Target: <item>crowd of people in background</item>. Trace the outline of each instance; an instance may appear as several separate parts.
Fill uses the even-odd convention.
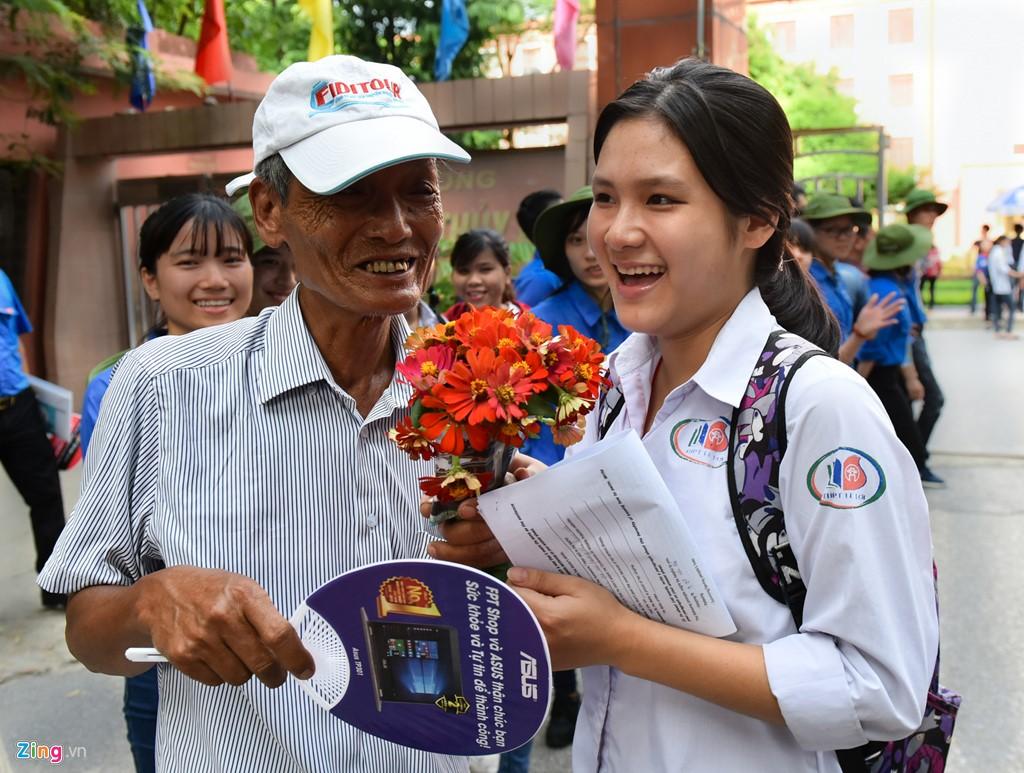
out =
[[[171,339],[251,317],[257,318],[238,341],[207,335],[159,345],[167,360],[151,363],[117,352],[95,366],[86,385],[81,426],[82,451],[88,455],[113,375],[127,361],[127,375],[112,407],[104,407],[107,427],[97,447],[114,463],[164,451],[164,436],[146,435],[143,419],[138,428],[142,446],[127,452],[114,436],[111,420],[135,416],[128,391],[134,378],[142,395],[146,367],[160,367],[172,375],[173,359],[193,357],[228,385],[249,377],[226,372],[215,357],[217,341],[262,352],[262,337],[273,343],[275,332],[292,347],[309,344],[294,360],[317,371],[302,384],[336,377],[344,383],[346,357],[357,360],[351,351],[334,350],[333,336],[364,334],[364,319],[379,313],[395,319],[372,333],[380,345],[370,359],[377,365],[375,394],[369,387],[358,412],[352,402],[351,443],[355,444],[360,424],[391,381],[386,362],[407,329],[455,319],[468,310],[499,307],[518,315],[529,311],[554,327],[567,324],[599,342],[604,352],[614,352],[631,340],[630,356],[645,357],[629,328],[630,318],[656,332],[673,332],[671,321],[656,316],[669,308],[680,318],[695,312],[681,300],[684,289],[663,282],[659,304],[641,312],[638,305],[614,296],[607,251],[629,249],[628,236],[614,229],[614,196],[628,200],[639,188],[630,167],[615,165],[629,147],[659,148],[666,168],[678,168],[698,182],[706,218],[683,222],[690,229],[707,229],[709,241],[727,257],[727,234],[713,230],[723,211],[745,213],[744,252],[728,259],[757,259],[751,287],[737,273],[719,278],[735,292],[720,309],[769,330],[769,321],[787,314],[790,326],[809,325],[816,319],[796,312],[823,302],[829,311],[805,337],[827,349],[839,363],[817,364],[819,382],[847,390],[867,416],[877,405],[856,374],[866,380],[896,432],[894,470],[905,448],[924,486],[943,486],[945,481],[929,467],[929,441],[945,404],[927,346],[928,313],[934,306],[943,261],[933,237],[934,223],[948,208],[932,191],[918,187],[907,196],[902,208],[906,220],[876,229],[865,203],[834,192],[806,192],[796,184],[788,191],[793,165],[775,159],[763,198],[751,206],[743,197],[750,181],[733,179],[701,152],[700,140],[665,118],[650,118],[661,103],[640,91],[632,97],[640,107],[636,116],[614,113],[605,126],[604,174],[597,181],[566,196],[547,188],[524,197],[516,214],[519,228],[534,247],[534,255],[521,267],[514,265],[505,235],[485,228],[458,234],[448,256],[454,303],[442,309],[435,286],[437,246],[442,226],[419,198],[421,185],[439,197],[434,159],[465,160],[431,134],[427,149],[413,147],[414,155],[384,159],[379,166],[337,174],[319,191],[316,171],[293,169],[277,147],[258,160],[255,173],[232,201],[208,194],[189,194],[164,203],[143,224],[139,241],[139,274],[145,291],[161,315],[144,340]],[[42,463],[33,478],[23,469],[28,460],[50,454],[42,429],[25,418],[39,414],[15,356],[19,336],[28,330],[26,317],[4,274],[0,274],[0,346],[0,431],[8,424],[31,434],[34,457],[4,454],[2,463],[30,505],[40,571],[53,551],[64,517],[55,470]],[[419,213],[399,241],[418,245],[417,279],[408,293],[418,293],[418,302],[408,310],[392,313],[391,306],[359,293],[348,281],[358,270],[370,275],[400,272],[351,261],[344,276],[322,266],[325,252],[305,231],[315,229],[321,242],[344,240],[330,229],[355,231],[383,219],[384,205],[408,197]],[[1024,227],[1017,224],[1013,236],[991,236],[987,225],[974,247],[970,311],[976,313],[979,295],[985,318],[1000,338],[1012,338],[1014,318],[1024,299]],[[42,591],[44,606],[61,607],[66,593],[108,585],[128,586],[164,564],[145,553],[150,546],[141,532],[127,536],[105,556],[141,550],[144,557],[115,561],[118,574],[105,565],[75,567],[78,574],[65,575],[54,565]],[[127,676],[123,708],[137,771],[155,771],[156,726],[160,698],[155,669]],[[726,698],[702,695],[697,688],[661,683],[650,674],[652,708],[680,718],[713,705],[693,697],[718,703],[717,730],[726,739],[731,722],[743,732],[751,712]],[[552,749],[572,745],[581,707],[576,671],[569,667],[554,675],[554,701],[544,740]],[[701,82],[714,95],[720,71],[680,65],[645,83],[667,99],[683,100],[675,85],[686,80]],[[308,213],[355,181],[367,203],[365,212],[336,213],[337,227]],[[522,450],[530,457],[551,466],[565,454],[546,428]],[[501,773],[525,773],[529,768],[530,744],[492,760]],[[762,743],[781,759],[806,761],[792,739],[766,735]],[[780,121],[774,100],[744,79],[729,86],[748,90],[768,119]],[[673,266],[640,266],[622,285],[653,284]],[[251,396],[295,378],[283,359],[278,370],[244,393]],[[648,400],[652,389],[670,394],[660,362],[645,379]],[[85,561],[73,548],[72,539],[86,545],[91,535],[78,532],[70,539],[61,559],[67,566]],[[168,685],[178,700],[199,702],[183,683],[190,678],[179,673]],[[401,552],[420,555],[419,526],[413,523]],[[314,425],[313,403],[293,407],[299,421]],[[887,430],[882,419],[869,433],[884,451]],[[227,723],[248,710],[225,705],[219,716]],[[421,770],[433,769],[411,753],[399,761]],[[774,147],[787,145],[788,130],[782,117]],[[200,387],[183,376],[167,375],[182,390]],[[308,747],[310,758],[331,753],[326,742]],[[300,315],[298,297],[303,291],[311,306],[307,320]],[[352,76],[352,63],[339,63],[335,79]],[[100,479],[97,484],[127,497],[117,482]],[[99,492],[84,501],[100,519]],[[736,325],[730,328],[736,347],[746,334]],[[721,399],[707,403],[717,412],[729,409]],[[790,282],[789,292],[799,295],[777,296],[782,282]],[[589,234],[604,233],[603,244],[595,246]],[[276,429],[291,440],[292,425]],[[669,262],[700,259],[674,254]],[[727,185],[707,186],[710,179],[728,180]],[[780,631],[791,623],[785,613],[779,621]],[[831,654],[837,643],[830,638],[823,645]],[[806,710],[804,722],[814,725],[813,711]],[[839,669],[844,701],[847,676]],[[261,239],[261,232],[274,235],[272,244]],[[628,419],[644,427],[644,415]],[[759,140],[749,135],[737,148]],[[304,186],[295,200],[296,179]],[[181,725],[183,736],[196,729]],[[709,263],[708,275],[721,271]],[[714,107],[725,118],[727,107]],[[299,121],[302,104],[293,108]],[[264,103],[277,97],[272,89]],[[744,115],[736,126],[750,123]],[[631,109],[628,99],[619,108]]]
[[[1019,337],[1013,331],[1015,313],[1024,311],[1024,231],[1024,225],[1017,223],[1013,227],[1013,237],[1003,234],[992,237],[990,225],[983,225],[979,239],[975,241],[972,248],[974,257],[971,293],[969,308],[972,315],[976,313],[980,289],[982,292],[983,315],[987,326],[993,329],[997,338],[1013,341]]]

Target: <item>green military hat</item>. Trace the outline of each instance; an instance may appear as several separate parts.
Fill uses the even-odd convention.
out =
[[[931,230],[919,225],[893,224],[881,228],[872,242],[866,247],[863,257],[863,266],[869,270],[886,271],[913,265],[928,254],[933,245],[933,236]]]
[[[937,201],[934,191],[920,188],[915,188],[907,195],[903,209],[904,213],[908,214],[914,210],[924,206],[931,206],[938,210],[939,215],[943,214],[948,208],[947,204]]]
[[[819,193],[811,196],[801,215],[802,219],[813,222],[841,216],[850,216],[857,226],[870,226],[872,218],[871,213],[864,209],[853,205],[848,197],[839,194]]]
[[[568,235],[569,224],[580,210],[589,210],[593,200],[592,190],[590,186],[584,186],[575,192],[566,200],[543,211],[536,220],[533,231],[532,238],[546,267],[565,280],[571,279],[572,274],[565,251],[565,241]]]
[[[267,246],[260,236],[254,222],[254,218],[251,203],[248,195],[247,188],[243,188],[240,194],[232,201],[231,205],[237,214],[241,217],[249,231],[252,238],[254,255],[259,252]]]

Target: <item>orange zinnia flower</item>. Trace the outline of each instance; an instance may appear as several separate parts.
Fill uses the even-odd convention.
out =
[[[497,418],[490,400],[491,392],[488,382],[495,368],[496,356],[492,348],[469,349],[464,362],[458,361],[432,391],[432,396],[441,402],[447,411],[455,421],[476,425],[486,422],[494,422]]]

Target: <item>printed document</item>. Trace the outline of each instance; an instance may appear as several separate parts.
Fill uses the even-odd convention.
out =
[[[513,564],[586,578],[608,589],[626,606],[651,619],[719,638],[737,630],[711,575],[700,559],[694,541],[675,501],[637,435],[633,430],[610,436],[587,449],[533,477],[484,494],[478,499],[481,513]]]

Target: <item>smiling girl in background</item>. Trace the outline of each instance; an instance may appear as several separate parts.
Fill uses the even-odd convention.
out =
[[[142,225],[139,240],[139,271],[147,296],[160,306],[161,318],[146,339],[166,335],[181,335],[200,329],[235,321],[246,315],[253,295],[253,268],[250,262],[252,238],[243,220],[226,201],[212,195],[195,193],[174,198],[152,213]],[[125,680],[124,709],[130,743],[137,773],[155,771],[155,742],[158,698],[157,672],[155,668]],[[80,430],[82,453],[86,456],[104,394],[109,386],[115,366],[125,352],[120,352],[99,365],[90,378],[84,398]]]
[[[508,247],[503,238],[495,231],[488,229],[474,229],[461,234],[453,246],[451,256],[452,270],[451,279],[455,293],[459,301],[444,313],[445,319],[454,320],[467,311],[486,307],[505,308],[517,314],[529,308],[516,301],[511,275],[511,266]]]

